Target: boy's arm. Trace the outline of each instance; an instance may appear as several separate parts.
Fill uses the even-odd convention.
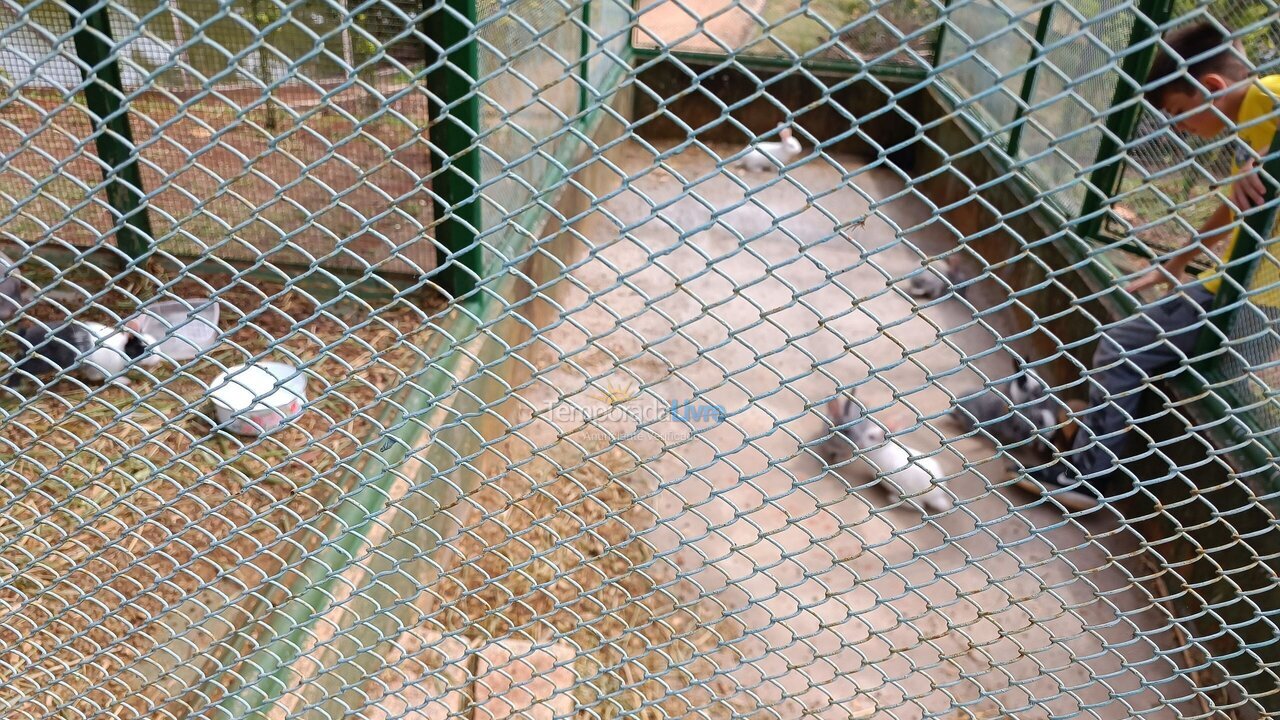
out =
[[[1162,264],[1153,268],[1143,276],[1130,283],[1126,288],[1132,294],[1166,281],[1176,283],[1181,282],[1187,266],[1199,253],[1199,246],[1214,250],[1231,235],[1227,227],[1235,217],[1235,208],[1244,211],[1261,204],[1264,198],[1265,187],[1260,177],[1254,170],[1255,163],[1251,160],[1241,169],[1239,179],[1233,184],[1230,196],[1233,204],[1221,203],[1197,234],[1198,244],[1194,239]]]
[[[1229,236],[1229,231],[1222,229],[1231,223],[1234,213],[1229,205],[1222,203],[1191,240],[1163,263],[1153,267],[1146,273],[1129,284],[1126,288],[1130,293],[1136,293],[1163,282],[1180,283],[1191,260],[1199,255],[1201,246],[1212,250]]]

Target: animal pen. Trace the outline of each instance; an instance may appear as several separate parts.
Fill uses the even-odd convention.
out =
[[[1250,311],[1275,234],[1277,159],[1264,158],[1268,203],[1239,220],[1243,232],[1193,356],[1154,378],[1133,428],[1143,448],[1120,495],[1085,511],[1019,485],[1034,438],[1008,440],[1028,406],[1010,395],[1000,418],[971,427],[953,408],[1041,377],[1056,429],[1075,428],[1088,412],[1093,352],[1102,333],[1160,299],[1124,286],[1181,245],[1229,188],[1232,140],[1188,141],[1141,94],[1163,32],[1211,16],[1238,39],[1261,76],[1275,72],[1278,8],[1269,1],[759,0],[367,0],[35,0],[7,3],[0,33],[0,230],[14,310],[1,340],[7,367],[0,419],[0,708],[11,718],[764,718],[1252,718],[1280,713],[1278,352],[1267,314]],[[86,352],[48,377],[28,378],[30,341],[72,327]],[[888,439],[828,456],[848,428],[828,408],[858,415]],[[878,461],[889,446],[932,473],[927,497]],[[117,340],[129,361],[95,375],[78,371]]]

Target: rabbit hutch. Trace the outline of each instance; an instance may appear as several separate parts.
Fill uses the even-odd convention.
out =
[[[5,381],[0,382],[0,705],[12,717],[213,718],[791,718],[1206,717],[1224,709],[1248,718],[1274,711],[1275,499],[1269,320],[1238,311],[1260,293],[1252,271],[1274,233],[1274,191],[1246,223],[1257,242],[1211,309],[1223,339],[1152,382],[1132,488],[1083,510],[1026,487],[1027,466],[1062,460],[1088,419],[1093,350],[1109,329],[1161,301],[1124,288],[1150,262],[1166,259],[1230,180],[1231,140],[1185,139],[1140,93],[1166,30],[1210,18],[1260,77],[1274,74],[1276,8],[1242,3],[777,0],[434,0],[227,0],[26,1],[5,7],[0,22],[0,237]]]

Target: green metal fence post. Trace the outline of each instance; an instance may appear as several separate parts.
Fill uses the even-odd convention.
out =
[[[1050,4],[1041,8],[1034,38],[1034,44],[1028,59],[1028,69],[1025,74],[1020,94],[1020,103],[1016,109],[1008,147],[1009,157],[1016,158],[1019,152],[1022,133],[1027,121],[1026,117],[1034,95],[1037,77],[1041,64],[1041,56],[1056,4]]]
[[[583,0],[581,15],[582,30],[581,28],[579,71],[580,80],[579,97],[579,113],[585,116],[590,103],[590,93],[589,58],[591,47],[591,25],[592,21],[591,0]]]
[[[69,0],[68,4],[79,16],[71,15],[76,53],[83,63],[82,74],[85,80],[84,97],[91,115],[98,154],[104,165],[103,174],[108,203],[118,215],[121,223],[117,237],[117,247],[131,258],[139,258],[149,250],[153,237],[147,212],[143,204],[143,189],[129,122],[123,107],[124,92],[108,15],[108,5],[94,0]]]
[[[941,20],[932,44],[931,63],[936,67],[939,63],[947,29],[950,22],[949,12],[954,0],[943,0],[941,14],[940,12]]]
[[[480,179],[480,157],[477,139],[480,125],[479,100],[476,90],[479,66],[475,3],[471,0],[441,0],[427,13],[426,26],[428,37],[428,116],[432,163],[439,273],[437,282],[451,297],[458,298],[472,290],[482,273],[482,258],[476,239],[482,225],[480,204],[477,195]]]
[[[636,31],[640,26],[638,21],[641,0],[631,0],[628,4],[631,11],[631,20],[634,24],[626,34],[627,50],[630,57],[634,60],[638,49],[635,42],[636,36]]]
[[[1097,153],[1095,166],[1080,213],[1086,219],[1076,232],[1082,237],[1089,238],[1097,235],[1103,223],[1102,210],[1116,193],[1121,179],[1123,164],[1117,155],[1123,143],[1131,139],[1141,116],[1141,103],[1136,102],[1110,115]],[[1128,102],[1140,92],[1139,88],[1144,83],[1159,45],[1153,42],[1143,49],[1129,53],[1121,64],[1120,75],[1109,108],[1114,108]],[[1138,46],[1150,39],[1172,16],[1173,0],[1144,0],[1138,4],[1138,11],[1148,22],[1136,18],[1129,39],[1129,47]],[[1136,86],[1126,82],[1126,78],[1132,78]]]

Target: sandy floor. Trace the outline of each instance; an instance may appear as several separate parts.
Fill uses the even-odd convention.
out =
[[[934,254],[952,240],[910,196],[886,203],[904,188],[895,176],[850,157],[811,161],[773,185],[774,174],[739,177],[717,172],[707,153],[689,149],[654,171],[652,153],[632,143],[609,158],[626,174],[584,228],[584,257],[563,297],[563,321],[541,337],[541,374],[524,394],[536,419],[520,433],[544,442],[589,420],[586,431],[617,436],[655,477],[659,490],[644,499],[659,520],[647,537],[657,554],[740,626],[716,657],[747,705],[768,705],[767,716],[919,718],[944,713],[1040,718],[1083,712],[1095,718],[1172,717],[1187,688],[1162,643],[1165,615],[1107,559],[1124,550],[1124,533],[1099,518],[1082,525],[1013,488],[986,442],[948,439],[961,431],[947,418],[948,394],[981,383],[973,368],[1003,376],[1011,361],[959,300],[917,309],[892,283],[920,265],[920,257],[903,238]],[[839,384],[859,383],[860,399],[916,426],[908,442],[936,456],[952,477],[946,487],[962,500],[954,511],[928,522],[907,507],[886,508],[885,494],[856,472],[834,475],[805,447],[827,432],[820,406]],[[669,404],[695,398],[724,407],[725,421],[682,423],[669,418]]]
[[[738,48],[762,27],[756,19],[764,10],[765,0],[681,0],[677,2],[654,2],[650,0],[638,5],[638,28],[635,34],[635,41],[638,45],[676,47],[688,51],[721,52]]]

